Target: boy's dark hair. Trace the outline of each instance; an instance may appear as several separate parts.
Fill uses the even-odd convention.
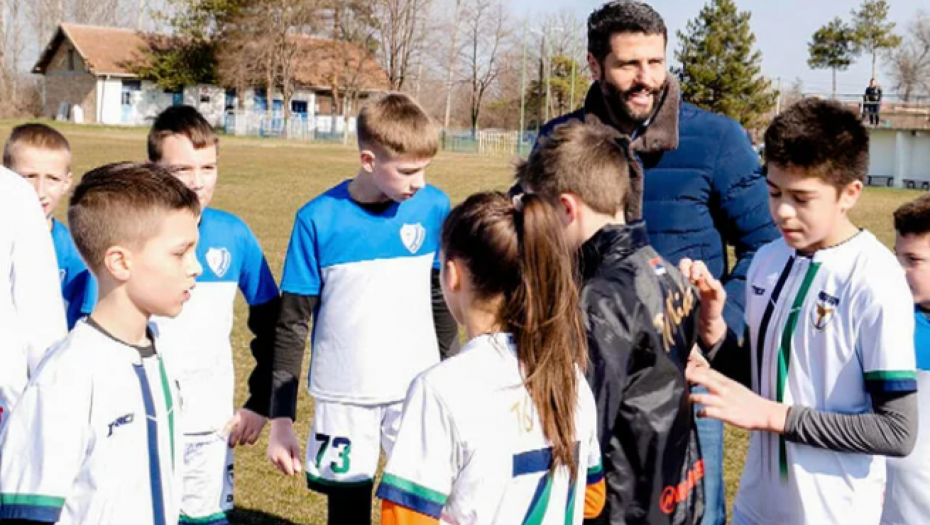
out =
[[[574,121],[556,127],[552,134],[541,142],[528,159],[517,165],[516,179],[526,189],[550,201],[556,200],[560,194],[570,193],[576,196],[595,212],[614,215],[625,207],[630,186],[630,162],[623,148],[618,141],[622,137],[615,129],[602,125]]]
[[[71,152],[69,142],[61,133],[47,125],[39,123],[27,123],[14,127],[4,147],[3,154],[3,167],[13,169],[17,152],[22,146],[54,151]]]
[[[869,135],[858,115],[835,102],[809,98],[800,101],[775,118],[765,133],[765,168],[773,164],[783,168],[801,172],[806,176],[819,178],[840,190],[853,181],[862,181],[867,176],[869,161]]]
[[[389,93],[364,106],[357,117],[357,134],[360,149],[372,148],[379,149],[392,158],[427,159],[434,157],[439,149],[438,130],[433,121],[422,107],[409,96],[399,93]]]
[[[85,262],[96,273],[101,268],[106,251],[114,245],[138,246],[146,241],[157,232],[165,213],[180,210],[199,216],[200,208],[198,196],[164,168],[155,164],[122,162],[103,166],[86,173],[71,196],[68,212],[68,220],[73,239]]]
[[[894,213],[894,225],[895,229],[899,235],[922,235],[930,233],[930,193],[926,193],[912,201],[906,203],[899,207]]]
[[[588,50],[601,65],[611,50],[611,38],[614,34],[625,33],[652,35],[662,35],[667,44],[668,38],[667,28],[661,16],[648,4],[633,0],[616,0],[605,3],[588,17]]]
[[[159,162],[163,155],[163,142],[166,137],[173,135],[182,135],[188,138],[196,150],[212,146],[218,146],[219,139],[210,123],[193,107],[186,105],[179,105],[167,108],[157,116],[149,133],[147,146],[149,162]]]

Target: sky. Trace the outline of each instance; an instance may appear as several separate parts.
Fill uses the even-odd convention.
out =
[[[805,92],[830,93],[833,75],[830,70],[812,70],[807,67],[808,43],[816,30],[837,16],[847,21],[851,20],[850,12],[861,4],[861,0],[735,0],[739,10],[751,12],[752,29],[756,37],[756,48],[763,52],[762,73],[777,83],[780,76],[783,91],[800,78]],[[688,20],[697,17],[706,0],[650,0],[649,2],[663,17],[669,30],[669,63],[674,61],[674,50],[678,48],[677,30],[684,30]],[[506,0],[512,12],[516,17],[534,16],[566,10],[575,13],[579,20],[586,20],[591,11],[602,4],[604,0]],[[871,73],[871,56],[863,56],[847,70],[837,74],[837,89],[839,93],[858,94],[867,86]],[[930,3],[926,0],[889,0],[891,21],[897,22],[896,33],[903,36],[909,20],[922,8],[930,15]],[[878,79],[886,93],[891,93],[893,84],[884,70],[879,59]]]

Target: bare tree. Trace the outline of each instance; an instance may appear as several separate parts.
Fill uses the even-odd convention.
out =
[[[448,129],[450,121],[451,106],[454,81],[456,58],[459,52],[457,45],[458,28],[462,14],[462,8],[463,0],[454,0],[454,13],[448,31],[451,33],[446,78],[446,97],[443,124],[444,129]]]
[[[371,4],[374,35],[378,41],[382,66],[387,73],[391,90],[401,90],[406,82],[411,61],[423,38],[423,21],[428,15],[431,2],[427,0],[373,0]]]
[[[930,94],[930,19],[926,12],[920,11],[908,26],[908,32],[899,48],[890,54],[889,72],[895,84],[895,90],[902,94],[903,101],[907,102],[916,94]]]
[[[473,134],[477,133],[483,100],[488,90],[498,77],[501,71],[500,58],[504,40],[507,36],[506,17],[502,0],[471,0],[466,7],[464,15],[465,47],[464,59],[468,72],[468,84],[470,88],[470,122]]]

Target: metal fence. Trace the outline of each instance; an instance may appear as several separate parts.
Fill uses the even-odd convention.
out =
[[[834,99],[860,114],[864,120],[868,120],[869,111],[873,109],[877,110],[879,127],[902,129],[930,129],[930,96],[922,95],[910,96],[906,98],[902,94],[894,93],[883,93],[881,102],[868,102],[862,93],[854,94],[845,93],[836,95]],[[834,97],[828,94],[816,93],[809,93],[804,96],[829,99]]]

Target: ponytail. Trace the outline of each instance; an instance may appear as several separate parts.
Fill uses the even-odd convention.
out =
[[[475,293],[482,298],[504,296],[499,318],[513,334],[527,390],[536,408],[543,431],[553,450],[552,470],[564,465],[574,472],[576,467],[575,448],[575,411],[577,406],[578,370],[586,366],[586,337],[579,310],[577,284],[572,262],[573,256],[564,239],[560,220],[554,208],[538,196],[527,194],[512,200],[501,193],[489,192],[474,195],[452,210],[443,228],[442,247],[447,259],[459,259],[468,267]]]

